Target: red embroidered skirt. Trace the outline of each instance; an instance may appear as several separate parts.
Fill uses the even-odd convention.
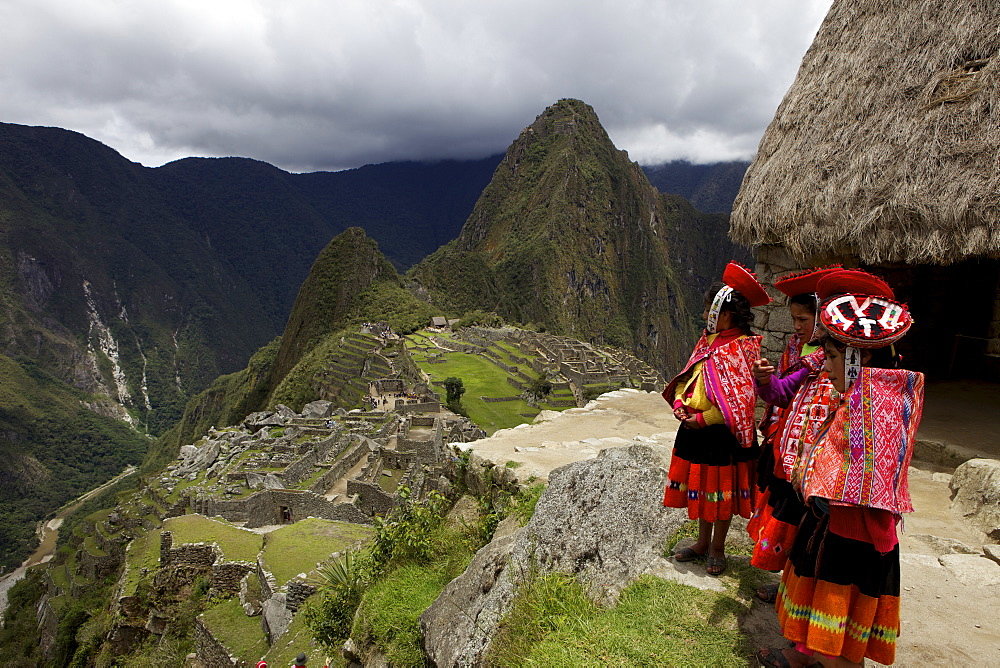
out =
[[[806,508],[789,482],[774,473],[775,461],[773,449],[770,444],[765,443],[757,467],[757,477],[758,497],[753,516],[748,524],[747,530],[755,544],[751,564],[764,570],[778,571],[784,568],[798,529]]]
[[[779,590],[776,606],[779,623],[785,637],[814,651],[831,656],[842,656],[853,662],[860,662],[866,657],[886,665],[893,664],[899,629],[899,546],[882,556],[871,543],[840,536],[829,531],[828,515],[819,516],[808,510],[799,528]]]
[[[755,465],[760,450],[758,446],[743,448],[725,425],[711,425],[701,429],[681,428],[677,433],[663,502],[666,507],[687,508],[690,519],[702,519],[709,522],[727,520],[736,514],[748,518],[752,515],[756,494],[753,484]]]

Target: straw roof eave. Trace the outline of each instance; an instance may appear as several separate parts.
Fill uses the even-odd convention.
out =
[[[744,245],[779,244],[798,256],[851,255],[868,264],[897,263],[945,264],[976,256],[1000,257],[1000,14],[1000,2],[877,1],[835,0],[794,81],[761,141],[735,203],[731,221],[731,238]]]

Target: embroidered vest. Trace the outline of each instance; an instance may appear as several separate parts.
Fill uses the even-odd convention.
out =
[[[797,470],[804,498],[815,496],[862,506],[887,510],[898,515],[913,510],[908,490],[907,474],[923,406],[924,375],[916,372],[863,367],[860,376],[846,396],[842,397],[836,411],[823,427],[814,443],[805,443]]]
[[[756,400],[756,391],[751,370],[751,363],[759,358],[762,336],[741,336],[715,349],[711,349],[707,336],[703,334],[683,370],[672,379],[663,392],[663,397],[672,404],[677,383],[696,364],[704,360],[702,371],[709,399],[722,413],[727,426],[743,447],[752,447],[756,441],[754,419],[754,411]]]

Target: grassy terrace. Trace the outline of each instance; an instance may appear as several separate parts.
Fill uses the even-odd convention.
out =
[[[260,617],[247,617],[237,597],[224,601],[207,609],[202,616],[203,621],[213,634],[233,655],[242,657],[252,665],[256,659],[267,653],[269,646],[261,626]]]
[[[172,531],[173,545],[177,547],[185,543],[216,542],[222,551],[225,559],[231,561],[254,561],[263,546],[263,536],[237,527],[230,524],[195,514],[190,514],[166,520],[162,529]]]
[[[127,551],[125,564],[126,574],[122,591],[122,596],[129,596],[134,594],[142,577],[142,569],[146,568],[149,573],[155,572],[159,565],[161,531],[153,530],[137,537],[130,544]]]
[[[314,518],[308,518],[268,533],[262,557],[275,578],[279,587],[300,573],[309,573],[315,569],[317,564],[328,558],[332,553],[346,549],[360,540],[367,540],[372,534],[373,530],[366,526]]]

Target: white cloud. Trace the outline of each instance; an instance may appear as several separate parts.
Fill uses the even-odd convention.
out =
[[[678,0],[337,0],[157,0],[0,0],[0,121],[67,127],[109,144],[130,159],[150,165],[189,155],[235,155],[258,158],[292,170],[333,169],[386,160],[481,156],[502,151],[537,114],[561,97],[576,97],[593,105],[617,145],[639,160],[750,158],[831,0],[705,0],[695,3]]]

